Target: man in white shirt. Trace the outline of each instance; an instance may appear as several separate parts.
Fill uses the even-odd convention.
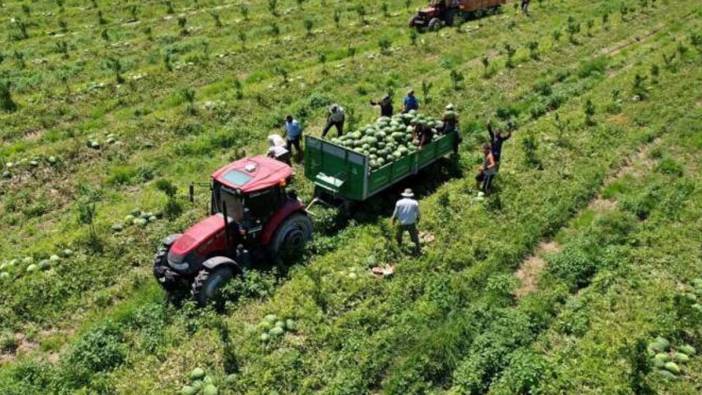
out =
[[[343,108],[337,104],[333,104],[329,109],[329,114],[326,125],[322,133],[322,138],[326,137],[326,135],[333,125],[337,131],[337,136],[339,137],[343,134],[343,130],[345,118],[345,114]]]
[[[411,189],[408,188],[401,194],[402,198],[396,204],[391,220],[392,224],[395,225],[396,221],[399,221],[399,225],[397,229],[397,240],[399,245],[401,246],[404,232],[409,232],[411,239],[415,245],[415,254],[420,254],[420,245],[418,231],[416,225],[420,218],[419,207],[418,202],[414,199],[414,195]]]
[[[286,147],[286,143],[284,139],[278,135],[274,134],[268,136],[268,140],[269,148],[267,152],[267,157],[273,158],[289,165],[291,165],[290,158],[290,154]]]

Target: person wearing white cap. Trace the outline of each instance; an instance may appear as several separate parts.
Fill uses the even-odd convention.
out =
[[[414,199],[413,191],[408,187],[401,195],[402,199],[398,200],[391,218],[391,223],[394,225],[399,222],[396,235],[398,245],[402,246],[402,241],[404,232],[408,232],[415,246],[415,253],[420,254],[420,245],[418,231],[416,225],[420,218],[419,206],[417,200]]]
[[[337,104],[332,104],[329,109],[329,114],[326,125],[322,133],[322,138],[324,138],[333,125],[336,128],[338,137],[339,137],[343,134],[343,130],[345,119],[345,114],[343,108]]]
[[[290,153],[287,149],[285,140],[280,136],[276,134],[268,135],[268,139],[269,148],[267,152],[267,157],[273,158],[289,165],[291,165],[290,160]]]

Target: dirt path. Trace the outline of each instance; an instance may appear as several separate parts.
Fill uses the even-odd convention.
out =
[[[561,252],[561,246],[554,240],[543,240],[538,244],[533,253],[523,260],[514,274],[520,281],[520,285],[513,294],[519,299],[537,290],[539,276],[546,266],[545,256],[549,254]],[[654,161],[649,154],[652,149],[660,143],[660,137],[646,144],[622,161],[621,166],[604,180],[600,192],[617,180],[627,175],[638,177],[643,176],[645,172],[653,169]],[[599,192],[574,218],[588,210],[601,214],[615,209],[618,201],[611,199],[605,199]]]

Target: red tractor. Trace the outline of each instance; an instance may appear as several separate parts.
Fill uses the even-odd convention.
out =
[[[409,26],[421,29],[426,28],[433,31],[438,29],[445,25],[449,26],[453,25],[455,17],[458,15],[465,17],[480,17],[486,13],[496,12],[507,0],[432,0],[428,6],[422,9],[418,10],[417,14],[410,19]]]
[[[210,215],[181,234],[171,235],[164,240],[155,257],[153,272],[157,280],[170,296],[181,295],[189,291],[198,304],[202,306],[216,296],[223,285],[235,276],[242,275],[249,266],[263,260],[278,262],[299,253],[312,237],[312,223],[303,204],[292,191],[285,190],[293,175],[292,168],[284,163],[264,156],[256,156],[239,160],[222,167],[212,175]]]

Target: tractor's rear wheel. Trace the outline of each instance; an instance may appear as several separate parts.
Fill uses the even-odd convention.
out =
[[[191,292],[193,297],[201,308],[203,307],[212,301],[218,302],[222,287],[230,280],[234,277],[235,271],[232,267],[226,266],[218,267],[211,271],[205,269],[200,271],[193,281]]]
[[[300,255],[304,249],[305,244],[312,239],[313,226],[309,216],[300,213],[292,215],[283,222],[279,227],[271,243],[270,251],[273,259],[277,264],[281,264]]]

